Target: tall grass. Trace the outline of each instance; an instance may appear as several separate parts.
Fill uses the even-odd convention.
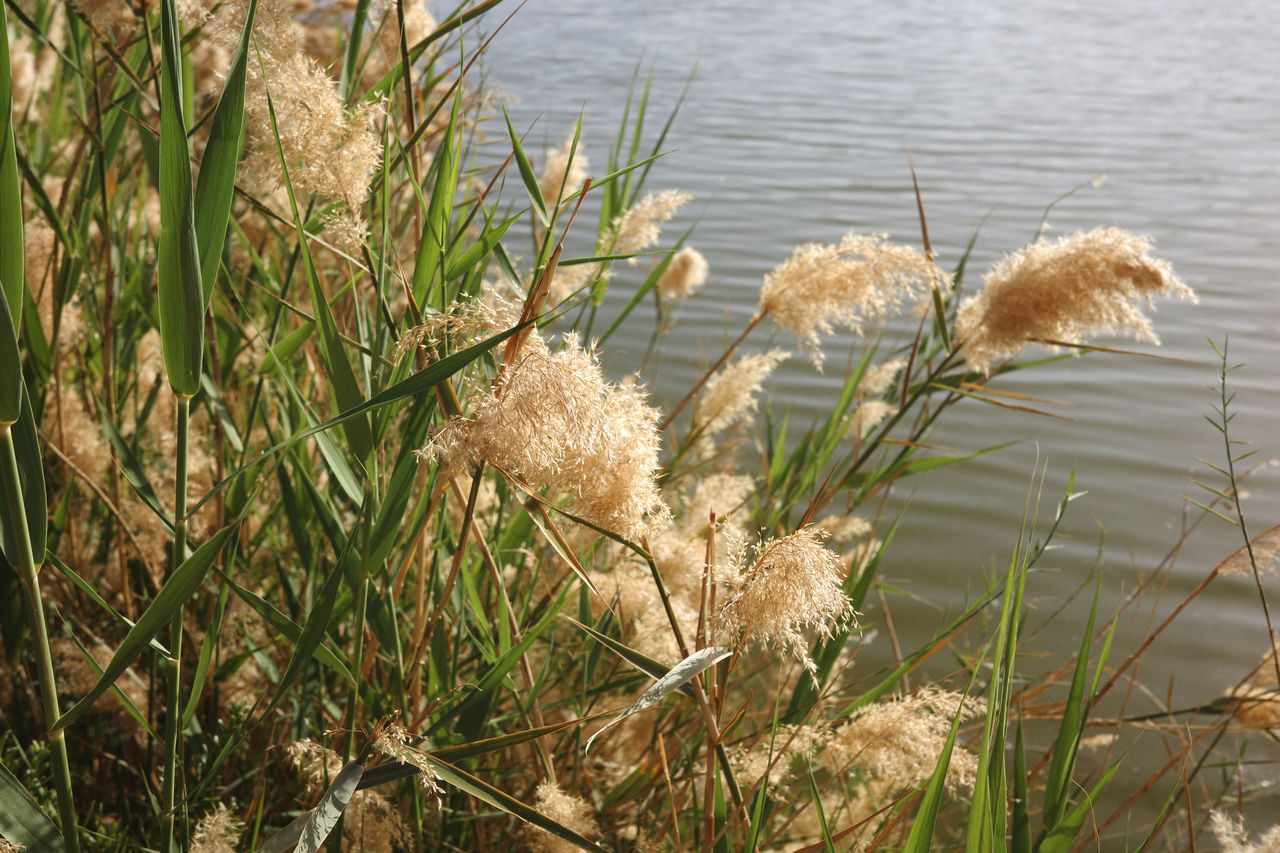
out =
[[[681,105],[656,106],[638,75],[601,170],[591,171],[580,124],[544,155],[475,80],[489,31],[504,25],[490,0],[431,17],[420,4],[359,2],[300,11],[278,0],[198,5],[161,1],[142,18],[130,4],[8,4],[0,77],[0,483],[3,499],[0,839],[42,850],[532,849],[537,850],[1066,850],[1082,846],[1182,849],[1208,836],[1247,843],[1229,813],[1241,775],[1219,759],[1239,728],[1274,724],[1276,657],[1230,695],[1193,710],[1211,726],[1184,738],[1176,709],[1130,705],[1142,654],[1215,577],[1246,567],[1259,580],[1275,531],[1251,538],[1131,648],[1116,648],[1115,627],[1158,599],[1164,566],[1112,615],[1095,599],[1085,624],[1061,625],[1057,659],[1027,664],[1027,602],[1074,492],[1047,496],[1037,469],[1007,570],[917,648],[901,648],[881,602],[899,518],[884,517],[885,497],[904,480],[993,451],[952,455],[928,443],[938,421],[958,403],[1047,416],[1052,404],[1000,389],[1001,376],[1064,358],[1027,347],[1087,348],[1097,333],[1155,338],[1142,307],[1155,296],[1193,297],[1145,240],[1112,227],[1016,249],[977,285],[965,279],[968,257],[936,258],[920,197],[921,250],[873,234],[802,246],[763,275],[756,314],[669,412],[651,407],[640,377],[607,378],[595,353],[623,324],[654,318],[653,345],[708,274],[677,192],[654,187]],[[862,339],[824,419],[801,425],[759,404],[785,349],[752,350],[758,328],[822,366],[824,342],[842,326]],[[1224,351],[1217,425],[1228,452],[1203,513],[1243,525]],[[1119,770],[1152,765],[1131,750],[1096,760],[1088,744],[1165,725],[1159,768],[1133,790],[1119,791]],[[882,670],[858,660],[876,630],[888,635],[896,663]],[[1112,826],[1139,797],[1154,804],[1141,827]],[[610,288],[624,291],[617,314],[603,310]]]

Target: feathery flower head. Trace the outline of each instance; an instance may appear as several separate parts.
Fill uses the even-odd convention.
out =
[[[826,742],[822,762],[834,772],[843,773],[851,766],[861,767],[872,782],[874,792],[880,797],[887,797],[929,778],[948,737],[952,721],[958,714],[966,720],[984,713],[984,703],[951,691],[927,690],[899,698],[870,705],[849,722],[834,731]],[[955,748],[947,773],[947,786],[952,790],[973,787],[978,759],[966,750]]]
[[[601,527],[628,537],[638,537],[665,523],[668,512],[656,485],[659,456],[658,411],[648,405],[643,387],[633,382],[616,384],[605,381],[594,351],[582,347],[574,335],[565,335],[562,348],[553,353],[536,331],[527,339],[523,355],[473,407],[471,417],[449,421],[424,450],[424,455],[443,457],[447,464],[482,459],[522,478],[536,488],[548,488],[554,496],[569,498],[569,510]]]
[[[1123,333],[1136,340],[1159,344],[1142,306],[1152,307],[1155,294],[1196,302],[1195,293],[1176,276],[1170,263],[1150,257],[1152,241],[1117,228],[1101,228],[1062,237],[1056,243],[1036,242],[1006,257],[984,275],[984,291],[965,300],[957,313],[957,331],[969,368],[985,372],[993,361],[1014,357],[1032,341],[1084,342],[1090,335]]]
[[[802,631],[815,628],[824,636],[831,636],[833,626],[841,626],[855,617],[852,606],[843,589],[837,554],[823,547],[824,534],[811,526],[758,546],[754,561],[738,575],[733,593],[721,608],[721,620],[730,630],[739,629],[748,637],[757,639],[767,645],[777,642],[789,650],[813,673],[815,666],[807,651],[807,641]]]
[[[535,803],[538,810],[558,823],[585,837],[596,835],[598,831],[592,807],[582,798],[566,793],[556,783],[544,779],[535,790]],[[577,845],[559,838],[540,828],[529,827],[529,847],[539,853],[571,853],[578,849]]]
[[[231,853],[237,849],[245,825],[229,811],[222,803],[218,807],[205,814],[196,825],[191,838],[191,853]]]
[[[694,248],[687,246],[677,252],[656,284],[656,289],[661,300],[670,303],[682,301],[688,298],[705,283],[709,272],[709,266],[704,256]]]
[[[545,204],[549,206],[555,205],[562,197],[578,190],[585,182],[590,164],[582,150],[580,138],[578,148],[574,150],[574,136],[572,132],[561,145],[548,150],[545,163],[539,178],[539,188]]]
[[[820,371],[823,357],[819,336],[834,332],[833,322],[861,335],[864,321],[884,316],[945,275],[924,254],[911,248],[888,243],[884,234],[866,236],[850,233],[837,245],[807,244],[798,247],[789,259],[766,275],[758,308],[798,337]]]
[[[695,426],[701,426],[703,439],[726,429],[744,416],[754,412],[758,405],[757,395],[764,381],[789,354],[782,349],[774,349],[765,353],[742,357],[728,364],[707,381],[699,398]]]
[[[666,190],[658,194],[650,194],[614,219],[609,233],[603,243],[614,252],[620,254],[639,252],[651,248],[657,244],[660,237],[660,224],[671,219],[681,207],[693,197],[674,190]]]
[[[1249,834],[1241,816],[1232,817],[1223,811],[1212,811],[1211,816],[1212,832],[1223,853],[1272,853],[1280,848],[1280,824],[1274,825],[1261,836],[1256,843],[1249,840]]]

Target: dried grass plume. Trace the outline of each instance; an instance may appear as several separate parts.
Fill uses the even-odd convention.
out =
[[[987,371],[993,361],[1015,357],[1030,342],[1057,341],[1070,344],[1084,343],[1088,337],[1101,334],[1124,334],[1138,341],[1160,343],[1141,307],[1152,307],[1156,294],[1196,302],[1195,293],[1176,276],[1170,263],[1151,257],[1152,241],[1114,227],[1067,235],[1054,243],[1036,242],[1004,258],[984,276],[985,288],[961,304],[957,317],[957,330],[969,368],[976,371]]]
[[[865,321],[887,315],[945,275],[924,254],[908,247],[888,243],[884,234],[866,236],[850,233],[837,245],[806,244],[797,248],[789,259],[766,275],[759,302],[760,311],[769,315],[780,325],[794,333],[809,352],[816,367],[821,368],[823,357],[820,347],[821,335],[833,333],[836,324],[861,335]]]
[[[808,654],[808,641],[803,632],[814,628],[825,637],[854,618],[853,608],[843,589],[838,555],[822,546],[826,534],[807,526],[788,536],[772,540],[758,548],[754,561],[739,575],[732,593],[721,609],[721,622],[730,630],[741,630],[745,636],[769,644],[778,643],[790,651],[813,673],[815,665]]]

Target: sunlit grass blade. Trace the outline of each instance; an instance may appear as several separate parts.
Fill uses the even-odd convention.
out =
[[[50,727],[55,731],[67,728],[79,720],[108,687],[131,665],[140,653],[160,631],[169,625],[174,616],[200,587],[213,564],[235,531],[236,527],[227,527],[216,533],[172,573],[152,602],[117,648],[97,683]]]
[[[161,213],[161,232],[158,251],[158,275],[157,298],[162,348],[167,375],[176,393],[191,398],[199,391],[204,347],[204,297],[196,229],[189,143],[183,114],[181,38],[174,0],[162,2],[162,81],[159,186]]]
[[[708,647],[693,652],[687,657],[672,667],[633,703],[616,718],[594,733],[586,742],[585,751],[589,751],[596,737],[628,717],[652,706],[710,667],[732,655],[732,650],[713,647]]]
[[[427,206],[412,276],[411,290],[415,303],[420,306],[431,304],[438,310],[444,310],[444,278],[443,259],[448,251],[451,213],[458,182],[460,158],[457,148],[459,144],[457,127],[459,106],[456,96],[450,118],[432,165],[435,179]],[[440,281],[441,291],[439,300],[432,304],[427,298],[435,281]]]
[[[524,151],[509,115],[504,108],[503,114],[505,118],[512,150],[529,201],[542,226],[546,228],[550,226],[550,221],[537,177]]]

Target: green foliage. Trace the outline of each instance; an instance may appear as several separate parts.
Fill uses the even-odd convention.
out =
[[[928,441],[955,404],[991,406],[1032,418],[1046,403],[996,389],[1003,375],[1058,360],[1013,359],[982,375],[969,369],[958,328],[959,288],[973,243],[929,287],[930,316],[907,335],[891,324],[869,329],[815,424],[769,408],[724,426],[709,412],[716,383],[752,398],[752,380],[722,382],[775,318],[763,307],[678,405],[659,415],[628,384],[608,382],[581,341],[653,319],[656,350],[681,310],[663,282],[697,231],[683,222],[641,250],[619,241],[618,227],[657,178],[684,99],[662,109],[638,67],[599,177],[548,161],[475,80],[475,25],[499,0],[465,4],[444,21],[428,23],[414,4],[319,5],[302,32],[281,3],[220,4],[192,21],[170,0],[148,18],[111,21],[48,2],[8,5],[20,21],[2,50],[46,51],[53,70],[34,105],[12,122],[9,62],[0,65],[0,424],[5,428],[3,550],[4,679],[40,688],[42,708],[17,699],[0,719],[0,836],[41,849],[133,850],[142,843],[187,850],[219,806],[246,826],[236,849],[545,849],[626,850],[648,841],[674,849],[1062,850],[1119,837],[1098,812],[1122,761],[1093,761],[1081,746],[1111,688],[1142,656],[1109,663],[1122,611],[1098,626],[1098,590],[1083,627],[1068,609],[1046,620],[1071,642],[1041,647],[1028,628],[1039,572],[1074,491],[1037,537],[1033,496],[1007,572],[974,594],[958,593],[900,649],[889,609],[907,587],[895,555],[912,502],[888,503],[900,489],[929,489],[929,473],[1007,448],[1003,437],[943,451]],[[832,529],[822,561],[753,565],[749,539],[777,540],[808,526]],[[740,592],[780,578],[811,583],[770,621],[751,623]],[[1226,357],[1216,423],[1230,452],[1207,509],[1238,517],[1234,465],[1246,458],[1227,436]],[[671,515],[628,516],[644,495],[600,509],[635,484],[658,489]],[[1180,801],[1171,795],[1143,843],[1177,847],[1186,830],[1162,825]],[[860,612],[859,622],[807,611],[825,592]],[[910,713],[863,745],[860,730],[901,707]],[[326,79],[300,46],[329,45]],[[595,135],[577,121],[568,151],[584,152]],[[521,371],[547,368],[545,382],[522,391]],[[892,635],[893,657],[872,648],[874,630]],[[39,259],[22,226],[57,250]],[[654,466],[630,477],[652,438]],[[46,554],[57,583],[35,585]],[[1239,697],[1211,706],[1225,725]],[[543,197],[545,178],[565,182],[557,198]]]

